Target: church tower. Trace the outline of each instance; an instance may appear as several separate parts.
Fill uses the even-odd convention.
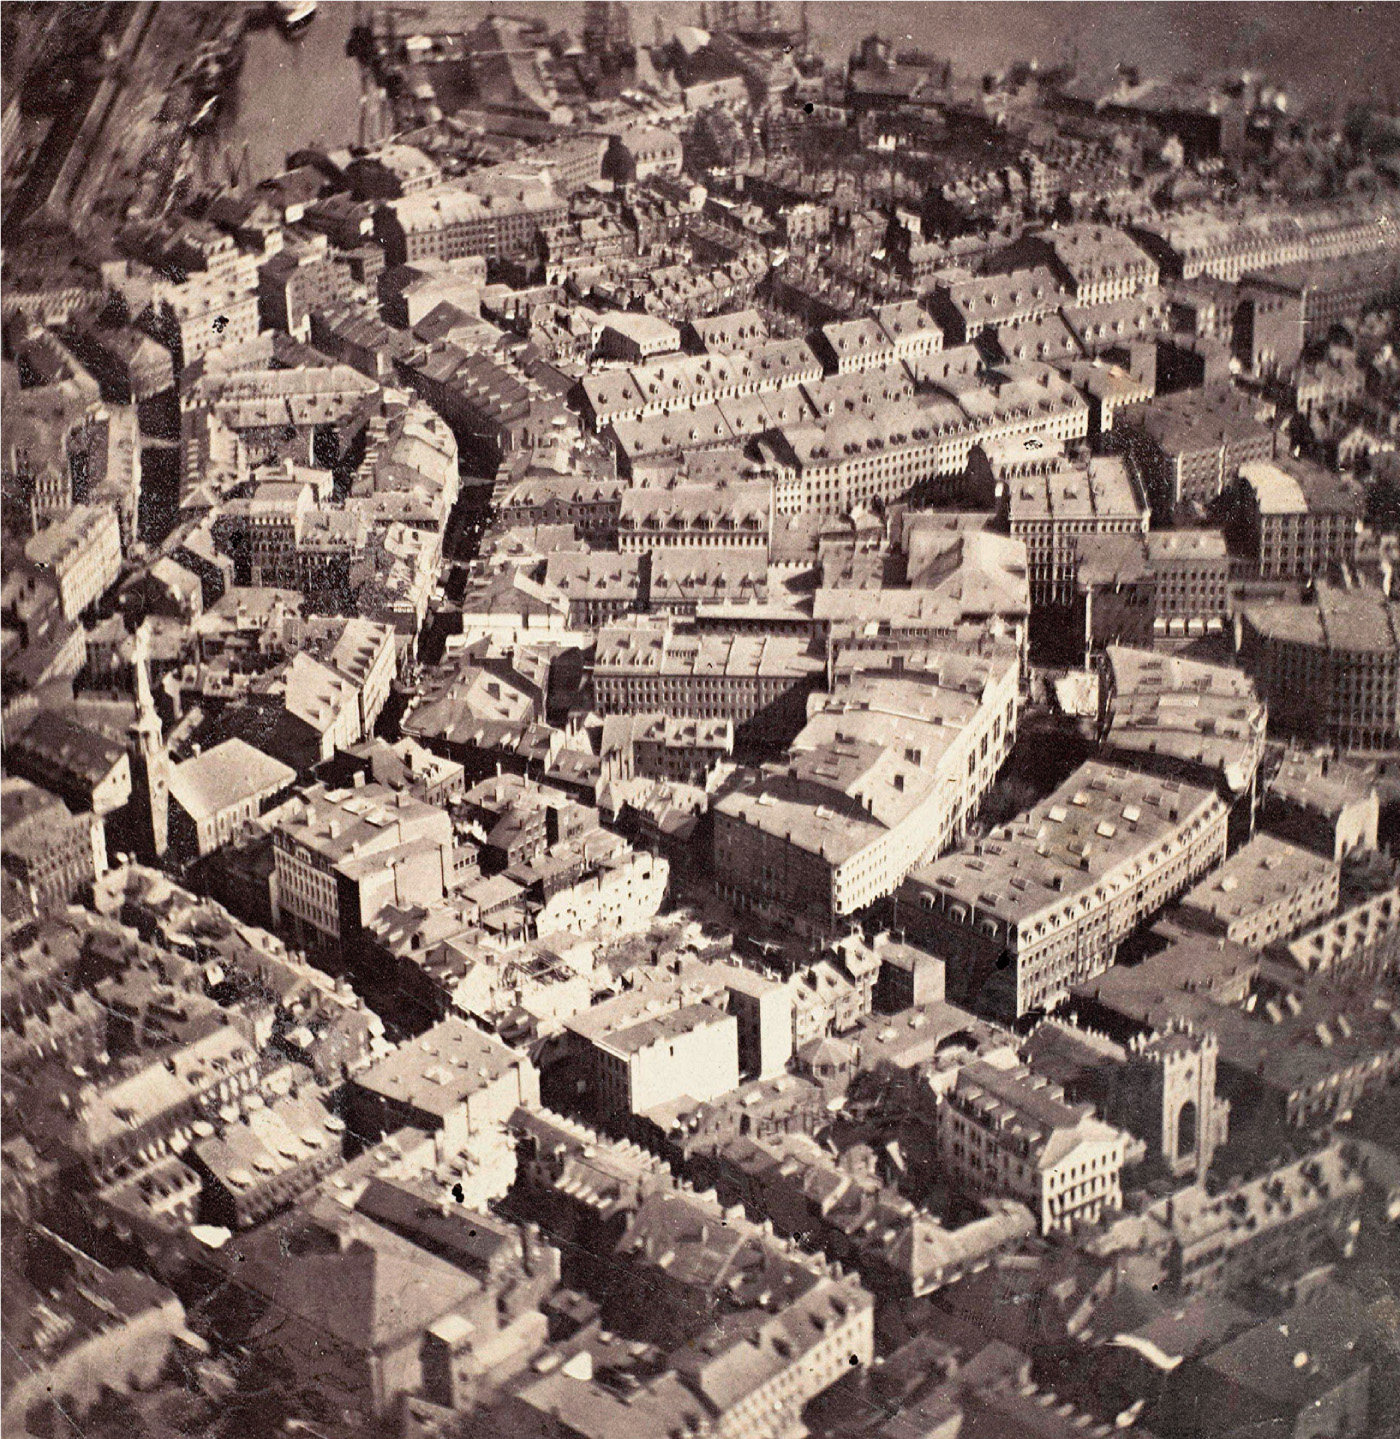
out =
[[[164,739],[162,722],[156,707],[150,681],[149,657],[150,633],[147,621],[136,632],[133,659],[135,695],[137,707],[132,758],[133,812],[140,825],[137,841],[150,857],[158,861],[165,856],[168,846],[168,827],[171,762]]]
[[[1129,1056],[1119,1096],[1122,1106],[1135,1109],[1133,1130],[1148,1142],[1150,1157],[1174,1177],[1205,1176],[1215,1153],[1228,1138],[1229,1103],[1215,1094],[1218,1041],[1213,1033],[1198,1033],[1190,1023],[1174,1023],[1149,1036],[1138,1036],[1129,1044]]]

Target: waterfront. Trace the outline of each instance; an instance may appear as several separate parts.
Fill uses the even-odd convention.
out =
[[[1081,68],[1097,73],[1121,61],[1161,75],[1220,68],[1259,69],[1291,91],[1296,108],[1384,101],[1395,98],[1394,49],[1400,41],[1400,11],[1393,7],[1298,2],[1282,7],[1256,3],[1123,3],[1119,0],[1073,0],[1047,5],[1015,0],[993,4],[940,0],[882,6],[813,0],[805,7],[817,49],[829,63],[842,61],[868,33],[880,31],[896,41],[949,59],[959,74],[977,75],[1003,67],[1010,57],[1038,60],[1046,67],[1077,56]],[[699,24],[701,5],[683,0],[637,0],[629,6],[635,42],[653,44],[659,20],[664,35],[680,24]],[[405,27],[468,30],[492,10],[489,4],[434,0],[405,7]],[[509,7],[513,13],[538,16],[577,35],[582,31],[584,6],[576,0],[523,0]],[[796,26],[800,6],[792,0],[778,0],[773,9],[779,21]]]
[[[958,72],[975,75],[1005,62],[1008,34],[1015,35],[1017,53],[1050,65],[1075,57],[1083,69],[1100,70],[1122,59],[1155,73],[1175,73],[1205,66],[1255,66],[1288,87],[1297,107],[1327,107],[1334,97],[1343,105],[1384,96],[1392,80],[1386,61],[1388,46],[1376,43],[1376,15],[1360,16],[1352,7],[1302,4],[1271,13],[1271,30],[1262,28],[1260,6],[1233,5],[1227,18],[1218,5],[1063,4],[1050,7],[1015,2],[988,6],[938,3],[900,6],[896,12],[817,1],[808,6],[809,21],[827,61],[842,59],[881,20],[896,14],[908,22],[895,39],[950,58]],[[362,90],[359,66],[345,51],[359,5],[323,2],[311,26],[291,40],[270,26],[248,31],[243,71],[218,141],[240,165],[240,178],[251,183],[277,172],[290,152],[313,145],[334,148],[356,142]],[[492,11],[489,5],[468,0],[400,7],[402,29],[468,31]],[[678,25],[699,20],[699,4],[640,2],[631,6],[633,38],[645,44]],[[579,33],[584,7],[569,0],[525,0],[513,8]],[[796,20],[797,5],[777,5],[780,18]]]
[[[288,39],[274,26],[248,29],[244,62],[226,122],[219,126],[218,139],[241,165],[241,178],[250,184],[280,171],[288,154],[305,147],[338,148],[355,142],[358,131],[361,90],[359,64],[345,53],[357,9],[353,4],[321,4],[313,22],[297,36]]]

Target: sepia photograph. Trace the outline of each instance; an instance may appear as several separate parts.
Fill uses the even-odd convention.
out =
[[[0,0],[0,1428],[26,1439],[1400,1439],[1400,4],[1172,0]]]

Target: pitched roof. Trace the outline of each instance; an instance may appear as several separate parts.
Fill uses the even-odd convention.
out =
[[[271,1302],[258,1327],[265,1331],[287,1323],[302,1324],[360,1352],[383,1351],[418,1336],[437,1319],[480,1291],[480,1281],[364,1216],[342,1217],[322,1207],[310,1223],[303,1214],[285,1224],[267,1226],[243,1239],[227,1252],[234,1281]]]
[[[240,738],[233,737],[193,758],[173,767],[170,777],[170,795],[193,820],[211,817],[246,800],[266,798],[292,783],[297,775],[290,767],[260,751]]]

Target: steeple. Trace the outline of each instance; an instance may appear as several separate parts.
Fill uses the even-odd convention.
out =
[[[144,800],[143,806],[150,828],[139,837],[157,860],[163,858],[168,848],[169,783],[171,766],[169,753],[164,741],[163,725],[156,707],[151,685],[149,668],[151,629],[149,619],[143,621],[135,636],[133,654],[134,687],[137,712],[134,729],[138,752],[133,756],[133,784]]]

